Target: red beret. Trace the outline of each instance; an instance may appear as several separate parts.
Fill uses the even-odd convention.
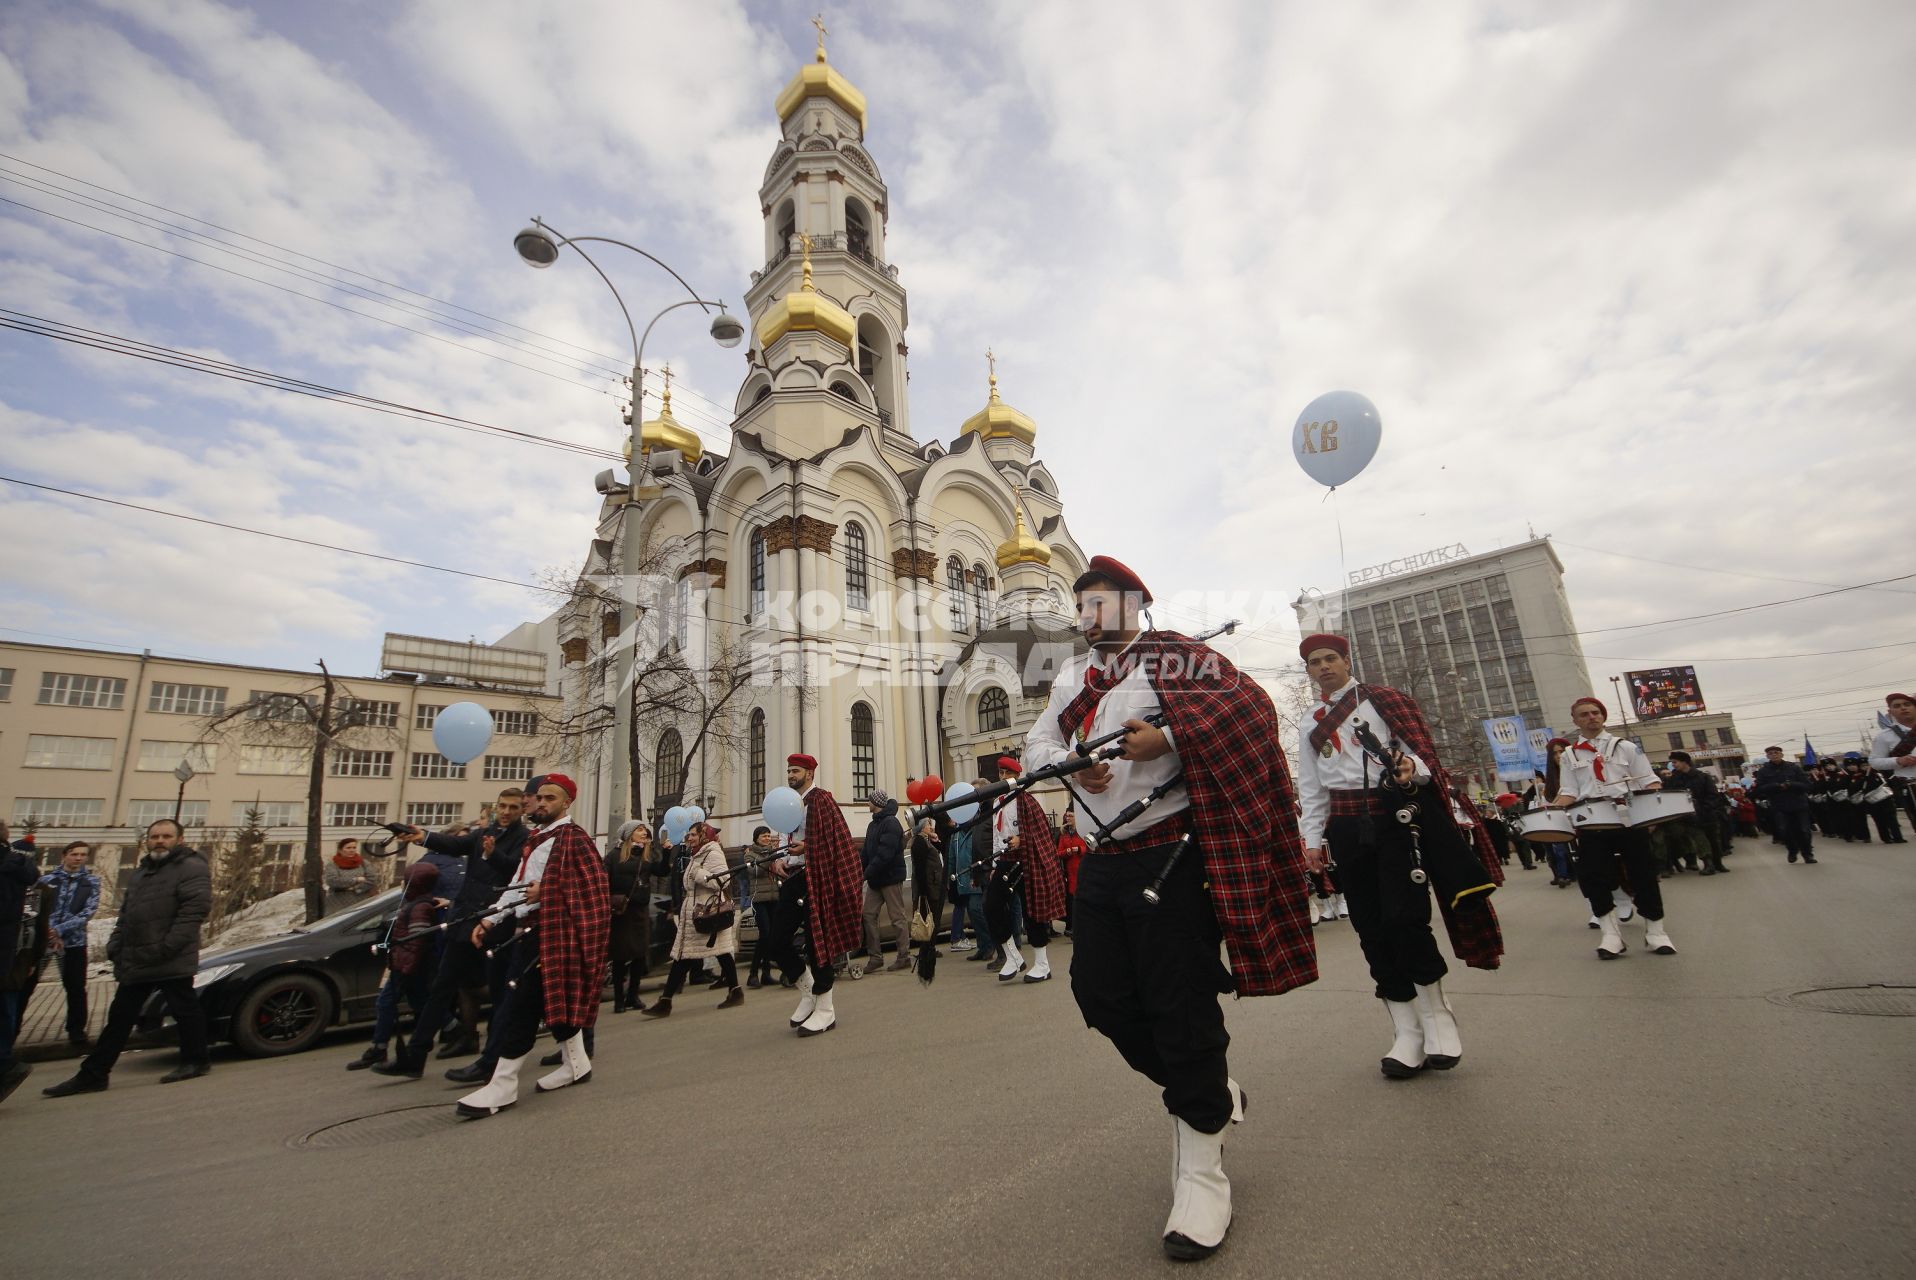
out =
[[[1573,717],[1578,709],[1587,704],[1594,706],[1608,718],[1607,706],[1594,696],[1585,696],[1574,701],[1570,709]]]
[[[1567,748],[1572,745],[1569,739],[1561,737],[1553,737],[1547,742],[1547,747],[1560,747]]]
[[[1308,660],[1312,652],[1319,649],[1328,648],[1337,652],[1348,662],[1350,655],[1350,644],[1346,637],[1328,633],[1317,633],[1304,638],[1299,647],[1300,657]]]
[[[794,753],[787,756],[787,766],[798,766],[816,772],[818,765],[816,758],[808,754],[800,753]]]
[[[564,791],[570,800],[576,800],[578,792],[578,785],[567,776],[556,772],[551,772],[544,776],[541,785],[552,785]]]
[[[1121,592],[1132,593],[1141,596],[1143,604],[1148,605],[1153,602],[1151,594],[1138,575],[1127,566],[1113,558],[1101,555],[1092,557],[1088,563],[1086,571],[1077,578],[1072,586],[1074,594],[1084,591],[1092,580],[1102,579],[1117,587]]]
[[[1008,755],[1003,755],[998,758],[996,765],[1002,771],[1014,774],[1022,773],[1022,766],[1018,760]]]
[[[1892,704],[1898,701],[1905,701],[1916,703],[1916,697],[1912,697],[1909,693],[1889,693],[1886,698],[1886,705]]]

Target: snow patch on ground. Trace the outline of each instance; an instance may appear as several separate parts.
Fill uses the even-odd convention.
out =
[[[305,891],[302,886],[270,897],[227,919],[216,934],[208,934],[202,942],[202,953],[266,941],[287,934],[304,921],[306,909]]]

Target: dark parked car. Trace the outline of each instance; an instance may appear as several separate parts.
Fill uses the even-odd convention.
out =
[[[385,937],[401,898],[395,888],[271,940],[203,954],[194,983],[207,1016],[209,1041],[228,1040],[250,1056],[275,1056],[299,1052],[313,1046],[330,1027],[372,1022],[375,1001],[385,975],[384,958],[373,950]],[[653,930],[650,968],[655,974],[666,968],[672,930],[662,925]],[[139,1031],[157,1033],[166,1022],[164,1001],[156,995],[143,1009]],[[661,910],[670,900],[658,894],[654,910]]]

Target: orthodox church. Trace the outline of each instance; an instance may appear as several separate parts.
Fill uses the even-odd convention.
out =
[[[728,453],[719,457],[673,415],[669,380],[657,412],[633,432],[640,489],[607,497],[581,581],[629,564],[670,585],[650,608],[659,635],[701,674],[702,689],[681,708],[643,696],[635,722],[645,814],[679,803],[702,805],[732,843],[748,836],[767,788],[783,785],[785,755],[804,751],[820,760],[819,783],[849,806],[879,787],[902,799],[908,779],[934,772],[949,782],[981,775],[981,763],[1018,744],[1040,710],[1058,663],[1082,647],[1071,616],[1070,586],[1087,559],[1067,528],[1057,483],[1037,454],[1037,423],[1002,398],[989,352],[985,403],[954,430],[913,422],[909,401],[908,301],[899,266],[887,257],[888,191],[867,142],[867,99],[827,58],[821,29],[817,52],[775,99],[780,131],[759,191],[766,264],[750,276],[748,370],[737,392]],[[577,600],[549,621],[563,661],[560,683],[570,722],[595,728],[568,738],[558,756],[593,794],[581,809],[602,832],[623,813],[606,793],[614,734],[603,709],[618,696],[606,658],[620,631],[600,602]],[[627,500],[641,504],[636,520],[624,519]]]

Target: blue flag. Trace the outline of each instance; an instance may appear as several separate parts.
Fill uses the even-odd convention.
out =
[[[1803,761],[1805,767],[1812,766],[1818,763],[1819,758],[1815,752],[1806,734]]]

